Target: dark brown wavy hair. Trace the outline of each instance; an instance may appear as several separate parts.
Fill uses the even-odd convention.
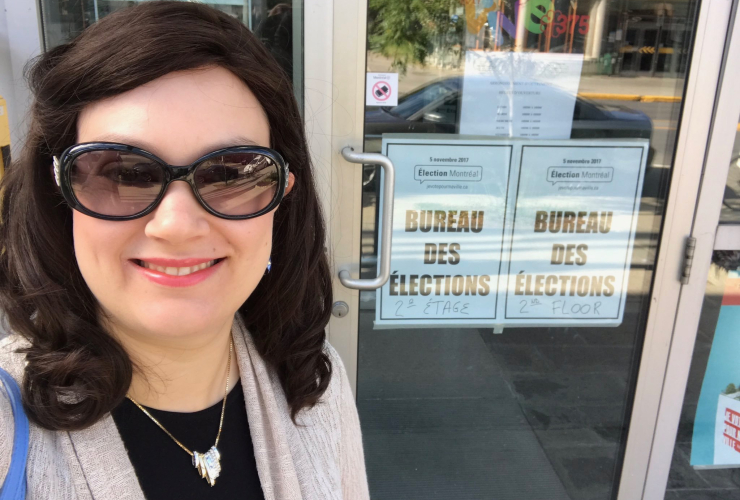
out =
[[[231,71],[249,87],[264,109],[269,121],[272,147],[283,155],[295,176],[294,187],[275,213],[271,270],[239,310],[263,358],[277,371],[294,419],[299,411],[316,403],[329,383],[332,367],[323,347],[332,302],[331,279],[324,248],[325,230],[314,181],[302,121],[289,79],[267,50],[243,24],[223,13],[198,3],[155,0],[113,13],[85,30],[71,42],[52,49],[35,60],[26,75],[35,98],[30,113],[30,129],[20,157],[11,163],[0,185],[0,304],[13,331],[30,341],[30,346],[21,350],[27,360],[22,388],[24,405],[30,419],[47,430],[74,430],[90,426],[123,401],[135,368],[120,343],[101,326],[99,304],[82,277],[73,252],[72,212],[56,189],[51,171],[52,155],[59,155],[76,141],[76,125],[80,111],[90,103],[126,92],[171,72],[215,65]]]

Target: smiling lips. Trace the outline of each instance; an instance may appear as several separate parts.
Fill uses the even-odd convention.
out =
[[[191,286],[201,282],[209,277],[218,269],[225,258],[213,259],[192,259],[132,259],[131,263],[135,264],[135,268],[145,276],[149,280],[161,285],[173,287],[182,287]]]
[[[139,260],[137,263],[142,267],[153,270],[173,276],[185,276],[210,267],[216,264],[219,259],[217,259],[193,266],[183,267],[168,267],[156,265],[150,262]]]

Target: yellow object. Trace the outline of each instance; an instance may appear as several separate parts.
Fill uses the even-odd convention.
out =
[[[655,46],[646,46],[638,48],[634,47],[630,45],[625,45],[618,50],[622,53],[627,53],[640,52],[646,54],[655,54]],[[673,54],[675,50],[671,47],[660,47],[657,51],[661,54]]]
[[[488,21],[488,13],[498,10],[498,2],[493,2],[490,7],[477,11],[475,0],[463,0],[462,2],[465,8],[465,13],[467,30],[472,34],[477,35],[481,29]]]
[[[682,100],[681,96],[642,95],[630,94],[597,93],[586,92],[579,92],[578,96],[582,98],[598,100],[617,100],[628,101],[651,102],[659,102],[676,103]]]
[[[5,163],[9,161],[10,157],[10,131],[8,119],[8,114],[6,101],[0,95],[0,178],[3,174],[5,169]]]

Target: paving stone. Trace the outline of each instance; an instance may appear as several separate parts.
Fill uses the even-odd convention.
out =
[[[534,345],[538,346],[601,345],[630,346],[634,345],[636,327],[623,324],[617,327],[601,328],[592,327],[587,329],[572,327],[544,328],[505,328],[503,334],[493,334],[492,329],[480,329],[483,337],[491,336],[492,339],[485,338],[488,343],[489,339],[493,345]]]
[[[674,448],[672,461],[667,484],[667,489],[675,490],[680,489],[709,489],[710,485],[689,465],[689,457],[682,451],[680,445]]]
[[[538,348],[533,345],[516,345],[496,344],[491,342],[492,335],[484,335],[483,338],[489,348],[491,354],[495,356],[497,360],[506,370],[510,374],[532,374],[548,372],[554,369],[553,365],[544,357],[540,353]]]
[[[458,500],[571,500],[532,433],[528,431],[490,432],[492,431],[467,433],[454,432],[440,433],[374,434],[364,442],[372,499],[377,500]]]
[[[618,377],[612,376],[608,373],[555,373],[547,375],[537,376],[526,375],[514,376],[514,387],[516,391],[523,400],[528,402],[551,401],[561,406],[582,406],[586,404],[612,403],[616,400],[622,401],[626,392],[625,382]]]
[[[626,381],[629,370],[633,351],[632,347],[620,346],[599,346],[589,345],[567,346],[561,345],[557,346],[538,346],[538,353],[547,360],[554,370],[570,373],[608,372],[617,374]]]
[[[375,400],[359,399],[357,403],[361,419],[363,434],[377,432],[390,433],[428,431],[453,431],[494,430],[498,429],[504,432],[511,430],[532,430],[519,408],[505,401],[476,398],[436,398],[434,399],[401,399],[393,400],[373,399]]]
[[[682,409],[676,440],[677,443],[691,443],[693,435],[694,419],[696,411],[697,405],[687,401],[685,401]]]
[[[547,450],[555,448],[567,448],[587,446],[598,446],[610,444],[597,433],[592,429],[583,428],[576,428],[572,429],[562,429],[534,430],[542,446]]]
[[[534,430],[565,429],[587,429],[594,432],[606,443],[619,444],[624,432],[623,407],[611,404],[606,406],[593,405],[571,406],[562,406],[554,404],[534,404],[524,403],[522,407],[529,423]]]
[[[530,425],[533,429],[568,429],[584,427],[586,418],[577,407],[566,407],[551,405],[531,405],[523,402],[522,408],[527,419]]]
[[[690,466],[691,442],[686,443],[678,443],[675,448],[679,450],[682,459],[682,463],[686,464],[705,482],[709,489],[735,489],[740,491],[740,468],[726,468],[710,469],[702,468],[696,469]],[[674,462],[671,467],[675,467],[676,453],[674,449]]]
[[[613,445],[603,446],[579,446],[552,448],[545,448],[547,455],[562,481],[572,500],[607,500],[611,497],[614,480],[616,459],[618,447]]]
[[[740,500],[740,491],[736,490],[703,490],[673,490],[667,491],[665,498],[667,500]]]
[[[610,500],[615,477],[618,444],[622,436],[625,399],[634,332],[611,329],[519,329],[496,336],[488,329],[425,329],[372,330],[372,310],[360,312],[358,402],[372,497],[376,499],[412,499],[579,500]]]
[[[382,330],[360,335],[358,358],[358,396],[365,399],[414,398],[442,397],[511,398],[512,392],[501,376],[501,368],[495,363],[477,331],[468,329],[444,329],[440,330]]]

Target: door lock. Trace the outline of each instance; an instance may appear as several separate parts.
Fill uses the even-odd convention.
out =
[[[349,307],[347,303],[343,301],[338,301],[333,304],[332,309],[332,314],[336,317],[341,318],[345,316],[349,313]]]

